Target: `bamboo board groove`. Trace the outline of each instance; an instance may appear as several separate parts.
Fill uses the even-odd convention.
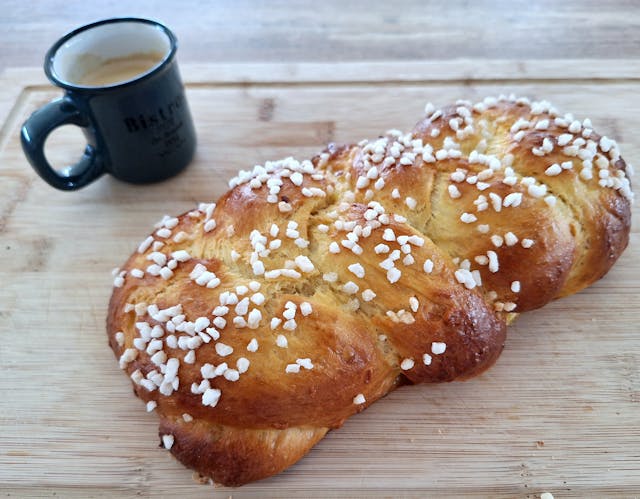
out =
[[[637,61],[610,61],[605,73],[598,64],[555,60],[509,64],[502,61],[404,64],[383,63],[333,64],[249,64],[182,67],[199,140],[196,160],[184,173],[170,181],[145,187],[130,186],[106,177],[77,193],[56,192],[37,177],[22,155],[18,135],[20,124],[32,111],[59,94],[35,68],[7,70],[0,81],[0,313],[0,486],[4,496],[119,497],[230,497],[535,497],[547,490],[557,497],[640,497],[640,236],[633,226],[630,246],[609,275],[586,291],[521,317],[510,330],[506,349],[494,369],[471,382],[401,388],[328,435],[305,459],[277,477],[236,489],[214,489],[194,483],[189,472],[157,446],[157,421],[132,394],[128,379],[122,375],[105,341],[104,322],[111,283],[109,270],[122,262],[164,213],[181,213],[200,201],[214,200],[226,190],[226,182],[237,170],[283,156],[310,157],[328,141],[351,142],[376,136],[388,128],[409,129],[420,117],[425,101],[443,105],[457,99],[512,92],[550,100],[561,109],[592,120],[596,129],[620,141],[624,157],[633,164],[640,158],[640,84]],[[81,153],[81,143],[67,129],[52,137],[47,152],[55,164],[73,160]]]

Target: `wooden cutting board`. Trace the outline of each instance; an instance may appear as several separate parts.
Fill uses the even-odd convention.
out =
[[[216,200],[226,189],[226,181],[236,170],[288,155],[309,157],[330,141],[345,142],[374,137],[388,128],[408,129],[420,118],[427,100],[441,106],[457,99],[511,92],[551,100],[561,109],[592,119],[597,129],[621,142],[623,154],[631,164],[640,158],[640,67],[637,61],[532,61],[524,63],[455,61],[440,63],[184,66],[183,71],[199,137],[197,159],[181,176],[160,184],[143,187],[127,185],[106,177],[79,192],[56,192],[37,177],[23,157],[18,136],[20,125],[31,112],[59,94],[36,69],[9,70],[0,82],[0,320],[0,491],[10,496],[113,497],[229,497],[411,497],[535,497],[547,490],[557,497],[640,497],[640,236],[635,225],[630,246],[610,274],[588,290],[521,317],[510,330],[507,347],[494,369],[469,382],[401,388],[328,435],[307,457],[281,475],[234,490],[195,484],[191,473],[158,446],[156,414],[147,414],[107,346],[104,325],[112,279],[109,270],[122,263],[163,213],[177,214],[191,208],[198,201]],[[76,129],[65,130],[52,135],[47,152],[57,165],[77,159],[83,147]]]

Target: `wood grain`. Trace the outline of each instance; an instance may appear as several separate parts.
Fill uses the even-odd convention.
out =
[[[191,63],[246,62],[312,62],[485,59],[604,59],[615,57],[637,60],[640,55],[639,44],[640,4],[635,0],[567,0],[560,2],[553,0],[503,0],[485,1],[451,0],[444,4],[437,0],[409,0],[401,2],[384,2],[329,0],[314,2],[307,0],[280,0],[267,2],[227,0],[212,2],[186,0],[179,3],[139,0],[135,2],[67,0],[51,0],[36,2],[3,0],[0,27],[3,34],[0,56],[0,70],[14,66],[41,66],[45,52],[62,34],[80,25],[108,17],[137,16],[156,18],[168,24],[176,33],[180,41],[180,61]]]
[[[490,76],[471,63],[447,64],[438,75],[428,63],[403,72],[403,64],[360,63],[359,70],[346,75],[338,65],[182,65],[189,98],[200,138],[196,160],[183,174],[170,181],[145,187],[127,185],[107,177],[76,193],[58,192],[43,183],[25,162],[18,140],[19,126],[29,113],[60,93],[47,85],[39,69],[6,71],[0,85],[0,250],[4,264],[0,270],[0,394],[0,490],[9,496],[32,497],[56,495],[64,497],[198,497],[535,497],[547,490],[557,497],[632,497],[640,495],[640,234],[634,225],[629,248],[608,276],[586,291],[521,317],[511,329],[506,349],[494,369],[470,382],[400,388],[325,438],[306,458],[279,476],[237,489],[213,489],[193,483],[189,472],[158,447],[157,422],[131,394],[131,388],[107,346],[104,323],[111,282],[109,271],[123,261],[163,213],[178,213],[192,207],[196,201],[214,200],[226,190],[226,180],[238,169],[290,154],[302,158],[317,152],[327,141],[347,142],[372,137],[389,128],[407,129],[419,118],[425,101],[443,105],[453,100],[509,92],[550,99],[560,108],[591,119],[598,130],[620,140],[624,156],[633,164],[640,156],[640,78],[629,71],[638,61],[613,61],[606,79],[596,65],[584,72],[579,61],[556,62],[524,61],[524,71],[510,64],[495,62]],[[80,150],[74,136],[62,133],[49,143],[50,156],[58,162],[75,160]]]

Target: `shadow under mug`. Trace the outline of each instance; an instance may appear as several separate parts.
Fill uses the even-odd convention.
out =
[[[64,96],[47,104],[32,114],[21,128],[21,141],[25,155],[38,174],[53,187],[63,190],[77,190],[107,172],[122,181],[133,183],[150,183],[168,178],[182,171],[192,159],[196,144],[196,135],[176,60],[177,38],[166,26],[154,21],[135,18],[118,18],[99,21],[76,29],[58,40],[46,54],[44,68],[46,75],[53,84],[65,90]],[[48,136],[55,128],[69,124],[81,127],[87,141],[86,149],[78,162],[59,171],[54,169],[45,158],[44,147]],[[147,54],[155,54],[157,60],[148,70],[119,81],[87,84],[83,77],[88,72],[107,68],[110,61],[126,61]]]

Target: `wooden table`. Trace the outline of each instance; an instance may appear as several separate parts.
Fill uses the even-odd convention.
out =
[[[424,101],[444,104],[459,98],[475,98],[504,91],[550,99],[563,110],[591,117],[597,129],[620,140],[625,158],[640,165],[640,63],[638,57],[637,12],[623,2],[604,11],[594,3],[583,7],[568,2],[556,11],[507,1],[483,11],[478,7],[438,9],[423,2],[400,9],[349,7],[333,18],[331,3],[305,10],[280,3],[267,8],[236,3],[218,4],[203,16],[163,6],[151,10],[137,4],[135,14],[166,18],[180,36],[182,69],[199,135],[197,159],[184,174],[166,183],[139,188],[104,178],[76,194],[51,190],[30,170],[20,151],[17,130],[30,112],[60,93],[47,83],[39,68],[13,69],[20,65],[39,66],[42,54],[57,35],[77,24],[123,12],[94,12],[85,4],[6,5],[1,23],[12,23],[3,42],[0,102],[0,247],[4,263],[0,270],[0,491],[13,497],[200,497],[535,497],[548,490],[557,497],[635,497],[640,495],[640,234],[634,225],[629,248],[609,276],[584,292],[521,317],[510,330],[507,348],[494,369],[467,383],[402,388],[328,435],[304,460],[277,477],[237,489],[213,489],[193,483],[190,473],[157,446],[157,421],[132,394],[105,341],[104,320],[110,289],[109,269],[121,263],[162,213],[180,213],[200,201],[216,199],[226,188],[224,183],[237,169],[290,154],[304,159],[330,141],[351,141],[373,136],[390,127],[408,129],[420,116]],[[62,132],[52,138],[48,152],[55,163],[73,160],[82,148],[77,134]],[[531,32],[547,24],[548,38],[532,43]],[[215,43],[206,19],[216,19]]]
[[[296,0],[274,1],[221,0],[213,2],[189,0],[177,2],[148,0],[129,2],[92,2],[84,0],[50,0],[35,2],[20,0],[2,0],[0,68],[20,66],[41,66],[44,54],[51,44],[65,32],[83,24],[107,17],[130,16],[152,17],[165,22],[174,30],[180,41],[179,60],[188,63],[247,62],[316,62],[484,59],[637,59],[640,55],[640,4],[635,0],[613,0],[604,3],[597,0],[507,0],[483,1],[453,0],[444,3],[437,0],[413,0],[398,2],[329,0],[318,2]]]

